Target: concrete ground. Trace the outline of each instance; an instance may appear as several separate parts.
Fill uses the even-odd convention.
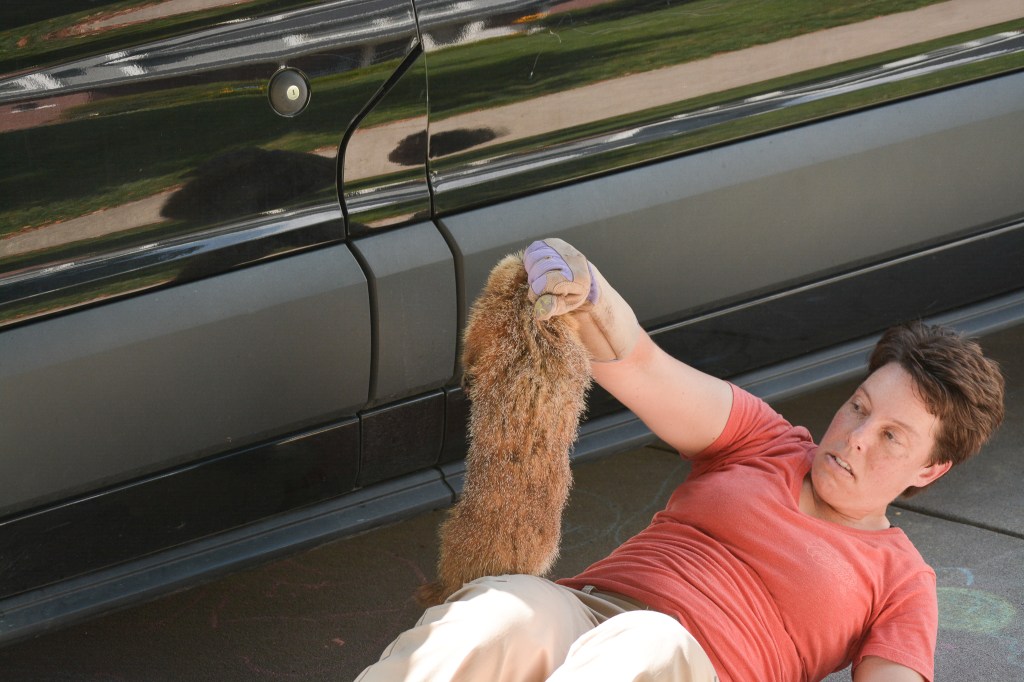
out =
[[[212,583],[0,650],[1,680],[352,680],[403,629],[412,625],[421,613],[410,597],[415,587],[432,576],[436,553],[436,528],[444,512],[435,512],[230,576]],[[1001,362],[1008,380],[1008,416],[1000,433],[978,458],[945,476],[933,489],[891,510],[890,518],[907,532],[938,575],[940,620],[935,679],[958,681],[1024,679],[1024,492],[1016,459],[1024,440],[1024,326],[983,338],[987,352]],[[566,516],[562,557],[553,572],[556,577],[574,574],[646,525],[687,471],[675,453],[656,445],[576,466],[576,484]],[[818,437],[851,387],[847,384],[821,390],[775,405],[793,422],[807,425]],[[850,679],[846,671],[828,680]]]

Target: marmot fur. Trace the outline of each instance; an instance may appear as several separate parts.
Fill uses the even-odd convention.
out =
[[[557,558],[561,531],[561,519],[571,483],[568,453],[576,435],[590,380],[589,353],[578,338],[573,320],[569,314],[537,322],[528,295],[528,284],[521,254],[507,256],[495,267],[471,311],[464,338],[464,387],[471,402],[468,434],[470,443],[466,459],[467,469],[463,494],[440,527],[439,581],[422,586],[415,596],[424,607],[441,603],[465,583],[487,575],[546,573]]]

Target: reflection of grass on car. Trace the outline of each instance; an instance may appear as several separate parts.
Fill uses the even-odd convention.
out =
[[[243,3],[233,3],[209,9],[184,12],[164,18],[128,23],[122,26],[84,32],[80,27],[88,22],[118,15],[146,4],[136,0],[122,0],[105,3],[75,12],[85,4],[82,0],[47,0],[42,8],[26,2],[7,2],[4,10],[5,26],[0,27],[0,74],[12,73],[32,67],[61,63],[85,54],[102,54],[177,35],[181,35],[219,23],[252,16],[258,11],[262,12],[280,8],[281,0],[247,0]],[[23,23],[39,16],[49,17],[29,24]]]
[[[390,62],[315,80],[309,109],[296,119],[282,119],[271,113],[265,98],[265,81],[191,85],[100,100],[72,109],[65,123],[0,135],[0,158],[24,158],[29,149],[31,163],[0,176],[0,193],[10,198],[0,216],[0,237],[22,229],[72,217],[157,194],[186,180],[185,173],[218,154],[251,146],[304,152],[338,143],[348,122],[398,64]],[[643,3],[664,8],[641,11],[636,0],[606,3],[588,9],[550,16],[535,23],[531,33],[467,44],[425,55],[430,75],[434,120],[487,106],[498,106],[635,72],[647,71],[830,27],[854,23],[885,14],[915,9],[938,0],[865,0],[827,3],[811,0],[758,4],[741,0],[699,0],[679,4]],[[681,105],[673,105],[558,133],[561,138],[599,134],[681,112]],[[366,122],[377,124],[421,113],[415,100],[407,106],[389,107]],[[744,96],[740,90],[685,103],[686,111]],[[96,157],[104,148],[118,151],[101,167]],[[780,84],[759,84],[743,90],[755,95]],[[813,72],[784,80],[790,83],[815,77]],[[830,74],[856,66],[847,64],[830,68]],[[758,130],[771,120],[759,116]]]
[[[775,110],[702,127],[693,132],[664,136],[645,143],[612,150],[595,157],[570,158],[563,163],[540,167],[517,191],[553,186],[566,180],[628,167],[777,130],[903,98],[1024,68],[1024,52],[1010,53],[904,80],[813,100]],[[1007,31],[1021,31],[1024,27],[1024,19],[851,61],[772,80],[558,131],[552,134],[517,140],[484,149],[471,151],[447,161],[447,166],[459,168],[486,157],[512,156],[521,151],[548,150],[559,145],[631,129],[666,120],[675,115],[741,102],[751,96],[825,81],[954,44],[959,44]],[[498,199],[508,187],[472,186],[465,191],[472,193],[471,203],[484,203]]]
[[[934,4],[940,0],[865,0],[825,3],[818,0],[791,0],[787,2],[751,2],[747,0],[699,0],[675,4],[643,3],[663,8],[640,11],[633,0],[550,16],[533,24],[529,35],[512,36],[441,50],[428,56],[432,92],[438,93],[432,113],[436,120],[479,108],[484,101],[489,108],[632,73],[648,71],[838,26]]]
[[[99,100],[69,110],[64,123],[0,134],[0,157],[32,161],[0,175],[0,193],[9,198],[0,214],[0,236],[35,226],[75,217],[157,194],[187,180],[187,172],[214,156],[246,147],[308,152],[321,146],[338,146],[347,123],[398,64],[391,62],[314,81],[314,99],[306,112],[294,119],[284,119],[271,112],[263,85],[255,82],[190,86]],[[100,162],[105,150],[111,150],[108,164]]]
[[[1024,19],[902,48],[860,59],[810,70],[784,77],[732,89],[559,131],[540,140],[511,141],[507,146],[479,152],[482,157],[517,147],[532,148],[572,141],[623,130],[663,120],[675,115],[740,102],[750,97],[823,82],[952,45],[959,44],[1003,32],[1024,30]],[[766,113],[740,122],[747,133],[759,132],[896,99],[1015,70],[1024,67],[1024,51],[992,57],[979,62],[956,66],[933,73],[852,92],[844,95],[824,98],[779,111]],[[734,139],[737,135],[718,132],[718,127],[686,136],[684,141],[676,140],[677,151],[713,144],[726,138]]]

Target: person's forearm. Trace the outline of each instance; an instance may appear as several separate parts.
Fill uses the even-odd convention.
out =
[[[712,443],[724,429],[732,404],[732,391],[728,384],[673,358],[659,348],[647,334],[642,332],[632,352],[622,360],[611,362],[592,362],[591,367],[595,381],[633,412],[661,439],[685,455],[696,454]]]

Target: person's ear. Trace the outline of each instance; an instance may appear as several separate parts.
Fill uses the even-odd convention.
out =
[[[952,466],[952,462],[947,461],[933,464],[921,468],[918,473],[918,483],[913,484],[918,487],[925,487],[945,474]]]

